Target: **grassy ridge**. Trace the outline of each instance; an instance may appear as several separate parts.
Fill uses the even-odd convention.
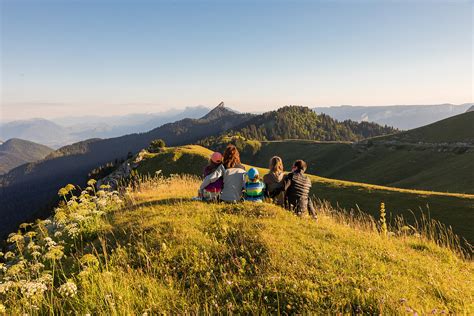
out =
[[[309,166],[308,172],[326,177],[402,188],[467,193],[474,194],[474,179],[472,172],[474,157],[474,151],[468,151],[461,154],[452,151],[448,152],[439,152],[435,150],[415,148],[408,146],[400,146],[395,149],[390,146],[375,144],[369,147],[355,146],[349,143],[334,143],[291,140],[287,141],[264,142],[256,155],[247,155],[243,157],[249,163],[260,166],[266,166],[273,155],[278,155],[282,157],[287,167],[296,159],[303,159],[307,161]]]
[[[474,112],[467,112],[421,127],[397,134],[386,136],[381,136],[374,139],[380,141],[392,140],[416,143],[420,142],[433,143],[446,143],[461,142],[474,143],[474,129],[472,128],[474,121]]]
[[[154,179],[138,183],[134,191],[127,191],[125,200],[118,199],[115,193],[97,192],[88,187],[76,200],[66,188],[63,196],[70,202],[57,208],[54,218],[31,226],[28,233],[11,235],[6,269],[0,269],[0,314],[92,314],[96,315],[127,314],[205,314],[225,313],[264,314],[270,313],[351,314],[454,313],[467,315],[474,312],[474,266],[472,262],[461,259],[452,252],[414,235],[382,236],[370,221],[365,223],[338,216],[327,208],[323,208],[317,222],[307,218],[299,218],[274,205],[246,203],[237,205],[207,204],[190,200],[199,184],[199,179],[178,176],[170,179]]]
[[[331,179],[310,175],[313,185],[312,193],[318,198],[330,201],[334,206],[338,205],[347,209],[355,209],[359,208],[371,215],[378,216],[380,202],[385,202],[388,212],[394,216],[401,215],[410,222],[414,223],[413,212],[419,220],[422,209],[425,214],[429,213],[431,217],[453,227],[454,232],[465,238],[472,244],[474,240],[474,227],[468,224],[474,221],[474,195],[460,194],[452,194],[437,192],[402,189]],[[153,174],[160,169],[165,175],[183,173],[202,175],[202,170],[206,164],[211,151],[200,146],[191,145],[174,148],[169,148],[159,154],[152,154],[139,165],[138,172],[142,174]],[[262,174],[266,173],[266,169],[259,168]]]

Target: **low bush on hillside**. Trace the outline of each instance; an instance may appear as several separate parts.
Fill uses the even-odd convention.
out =
[[[161,151],[162,149],[166,147],[166,144],[164,140],[162,139],[156,139],[158,140],[153,140],[150,144],[148,148],[148,151],[152,153],[157,153]]]
[[[199,183],[197,178],[174,176],[168,178],[156,177],[139,181],[120,195],[103,187],[96,192],[93,180],[77,197],[73,194],[75,187],[70,184],[58,192],[63,201],[50,219],[22,225],[19,232],[9,235],[10,248],[3,254],[4,262],[0,266],[0,314],[39,314],[54,313],[95,314],[278,313],[282,314],[305,313],[368,313],[372,314],[417,313],[473,313],[473,263],[426,239],[422,235],[402,234],[381,234],[378,222],[366,215],[344,214],[320,202],[318,222],[305,218],[299,218],[274,205],[246,203],[235,205],[194,202],[190,199]]]
[[[236,146],[236,147],[242,155],[249,155],[253,156],[260,150],[261,144],[258,140],[248,139],[244,137],[237,135],[225,135],[221,136],[215,137],[210,137],[206,139],[199,142],[202,146],[210,148],[215,151],[223,152],[228,144],[232,144]]]

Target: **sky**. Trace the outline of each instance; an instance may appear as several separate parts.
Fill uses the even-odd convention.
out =
[[[0,79],[1,97],[0,120],[10,120],[37,117],[49,118],[79,115],[120,115],[130,113],[156,112],[196,105],[215,106],[221,101],[239,111],[259,112],[291,104],[311,106],[462,103],[473,102],[473,1],[369,1],[350,0],[344,1],[189,1],[28,0],[0,0],[1,17],[0,42],[1,64]]]

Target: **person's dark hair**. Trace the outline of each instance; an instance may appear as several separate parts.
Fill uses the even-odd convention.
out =
[[[294,162],[294,166],[297,170],[305,172],[307,168],[307,165],[305,161],[301,160],[297,160]]]
[[[239,151],[237,149],[234,145],[230,144],[229,144],[225,150],[224,152],[223,159],[223,164],[226,169],[230,168],[234,168],[237,165],[241,164]]]

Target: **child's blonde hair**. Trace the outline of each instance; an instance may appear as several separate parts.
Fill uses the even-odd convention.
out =
[[[284,168],[282,159],[278,156],[273,156],[270,160],[270,171],[276,174],[279,174],[283,172]]]

